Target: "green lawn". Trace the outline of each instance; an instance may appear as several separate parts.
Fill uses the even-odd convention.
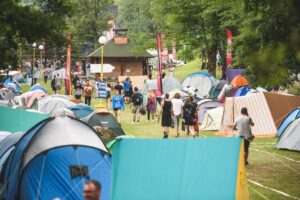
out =
[[[293,196],[300,198],[300,153],[297,152],[278,150],[275,147],[278,138],[256,138],[251,145],[249,160],[250,165],[246,167],[248,181],[249,180],[257,182],[267,187],[281,191]],[[149,122],[146,121],[146,116],[142,116],[140,124],[132,124],[132,115],[128,106],[126,108],[121,114],[122,127],[127,135],[131,135],[136,137],[149,138],[162,138],[162,131],[160,125],[156,120]],[[250,196],[250,200],[271,199],[269,200],[293,199],[265,188],[260,187],[250,182],[248,182]],[[191,73],[199,70],[200,60],[196,60],[185,65],[175,69],[175,76],[181,80],[186,76]],[[201,132],[201,137],[205,136],[208,137],[216,137],[214,132]],[[95,107],[100,103],[100,99],[93,99],[91,104]],[[49,81],[46,87],[51,94],[50,83]],[[174,130],[171,130],[170,135],[171,138],[175,136]],[[181,138],[186,138],[185,134],[181,132]],[[25,89],[23,86],[23,91],[29,90],[27,85]]]

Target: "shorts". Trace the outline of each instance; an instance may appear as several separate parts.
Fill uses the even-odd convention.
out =
[[[179,127],[179,123],[180,121],[181,115],[177,115],[173,117],[174,119],[174,127]]]
[[[125,91],[125,97],[130,97],[130,92],[129,91]]]
[[[133,113],[131,114],[135,114],[140,111],[141,105],[134,105],[131,112]]]
[[[121,110],[121,108],[113,108],[114,112],[115,111]]]

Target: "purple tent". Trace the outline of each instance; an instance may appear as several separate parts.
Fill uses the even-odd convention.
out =
[[[232,79],[236,76],[238,75],[242,75],[245,71],[245,69],[237,69],[229,68],[231,69],[227,69],[226,72],[226,81],[230,83],[231,83]]]

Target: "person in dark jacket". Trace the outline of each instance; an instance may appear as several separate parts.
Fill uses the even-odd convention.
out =
[[[164,134],[163,138],[168,138],[169,132],[169,127],[171,127],[172,121],[172,104],[170,98],[169,100],[169,96],[168,92],[165,96],[164,101],[162,101],[161,105],[161,109],[159,117],[160,117],[161,113],[162,115],[161,123],[163,130],[163,134]]]

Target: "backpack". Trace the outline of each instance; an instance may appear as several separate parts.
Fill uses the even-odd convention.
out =
[[[133,106],[134,105],[141,105],[143,101],[143,96],[139,93],[135,93],[132,97]]]

